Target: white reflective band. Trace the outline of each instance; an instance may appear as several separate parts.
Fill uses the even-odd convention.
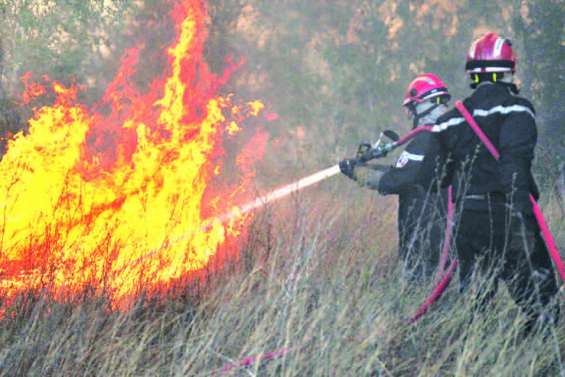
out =
[[[416,161],[423,161],[424,157],[424,155],[420,155],[409,153],[411,152],[403,151],[399,159],[403,157],[409,160]]]
[[[517,112],[524,112],[535,118],[535,115],[531,109],[525,106],[517,105],[516,105],[506,107],[502,106],[497,106],[489,110],[477,109],[473,111],[473,117],[486,117],[495,114],[507,114]],[[461,117],[452,118],[445,122],[432,126],[432,132],[441,132],[447,129],[447,128],[461,124],[465,122],[465,119]]]
[[[459,118],[453,118],[448,120],[448,121],[432,126],[432,132],[440,132],[448,128],[449,127],[461,124],[465,122],[465,119],[461,117],[462,118],[457,117]]]
[[[504,72],[509,72],[513,71],[510,68],[506,67],[479,67],[470,70],[467,72],[474,73],[484,73],[499,72],[497,73]]]
[[[409,161],[423,161],[424,157],[424,155],[419,155],[410,153],[406,151],[403,151],[400,155],[396,163],[395,167],[397,168],[401,168],[405,166]]]
[[[477,109],[473,111],[473,116],[478,117],[485,117],[494,114],[507,114],[515,112],[525,112],[535,118],[535,116],[531,109],[525,106],[517,105],[516,105],[506,107],[502,106],[497,106],[489,110],[485,110]]]

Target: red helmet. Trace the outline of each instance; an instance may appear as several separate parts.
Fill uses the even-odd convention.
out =
[[[500,37],[497,33],[489,32],[473,42],[467,54],[466,70],[470,73],[505,72],[510,72],[514,73],[517,59],[510,40]]]
[[[416,104],[421,103],[435,97],[442,96],[446,96],[450,97],[446,84],[436,75],[432,73],[425,73],[417,76],[407,87],[404,97],[403,106],[415,105]]]

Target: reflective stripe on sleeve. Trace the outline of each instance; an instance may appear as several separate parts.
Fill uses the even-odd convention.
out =
[[[419,155],[404,151],[403,153],[409,160],[418,161],[423,161],[424,157],[424,155]]]
[[[443,131],[449,127],[461,124],[465,122],[465,119],[461,117],[456,117],[458,118],[452,118],[445,122],[432,126],[432,132],[439,132]]]
[[[506,115],[512,113],[516,113],[521,112],[526,113],[535,118],[535,115],[531,109],[525,106],[517,105],[511,106],[497,106],[487,110],[483,109],[477,109],[473,111],[473,117],[486,117],[495,114],[501,114]],[[465,122],[465,119],[461,117],[455,117],[457,118],[452,118],[446,121],[433,126],[432,127],[432,132],[441,132],[445,130],[450,127],[454,126],[459,125]]]
[[[494,114],[504,114],[504,115],[515,112],[524,112],[535,118],[535,116],[531,109],[525,106],[517,105],[507,107],[501,106],[497,106],[489,110],[477,109],[473,111],[473,116],[478,117],[485,117]]]
[[[406,151],[403,151],[399,157],[396,163],[395,167],[397,168],[401,168],[405,166],[409,161],[416,161],[420,162],[423,161],[425,156],[423,155],[414,154]]]

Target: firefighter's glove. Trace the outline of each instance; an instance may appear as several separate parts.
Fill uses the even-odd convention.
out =
[[[358,183],[362,187],[367,187],[371,189],[378,189],[380,181],[384,174],[388,169],[387,167],[377,165],[373,166],[365,166],[356,168],[354,174]]]
[[[341,173],[345,175],[351,179],[355,180],[355,170],[356,164],[359,162],[355,159],[345,159],[339,162],[339,166]]]
[[[371,178],[372,172],[368,167],[364,166],[356,166],[353,173],[354,178],[361,187],[364,187],[368,185]]]

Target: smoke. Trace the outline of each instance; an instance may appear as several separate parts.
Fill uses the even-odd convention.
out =
[[[563,123],[558,110],[564,82],[561,66],[565,58],[561,34],[547,29],[560,30],[565,8],[560,2],[551,1],[545,2],[523,1],[519,8],[511,0],[499,0],[469,8],[465,1],[425,1],[410,5],[403,1],[326,1],[290,2],[281,0],[236,2],[213,0],[211,6],[213,43],[218,49],[245,56],[246,64],[232,85],[250,96],[265,99],[281,117],[268,128],[274,140],[273,150],[265,163],[276,178],[290,171],[304,174],[351,154],[359,142],[374,140],[382,129],[392,128],[401,133],[410,128],[402,114],[401,105],[404,89],[417,73],[434,71],[447,81],[454,98],[463,98],[469,94],[468,81],[464,74],[465,54],[474,36],[487,30],[496,31],[512,39],[519,55],[518,77],[522,82],[523,93],[539,110],[538,119],[541,144],[562,140],[562,133],[556,132]]]

